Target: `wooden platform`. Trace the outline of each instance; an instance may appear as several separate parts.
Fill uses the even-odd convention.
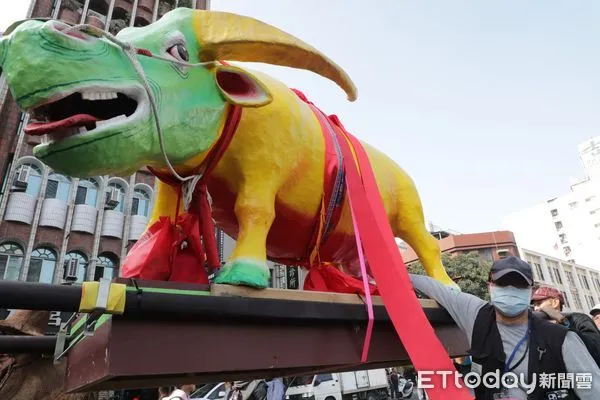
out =
[[[203,383],[285,376],[323,371],[339,371],[409,364],[408,357],[391,323],[380,298],[374,298],[375,321],[368,364],[361,364],[360,359],[367,322],[365,306],[360,296],[271,289],[263,290],[215,285],[211,287],[164,283],[146,283],[141,290],[147,290],[159,284],[165,290],[196,289],[193,300],[198,309],[198,318],[183,321],[176,318],[153,318],[149,316],[114,316],[105,320],[91,337],[83,337],[68,351],[65,390],[72,392],[110,390],[190,383]],[[420,300],[438,336],[452,357],[466,354],[468,347],[466,339],[444,310],[431,300]],[[139,298],[138,308],[144,309],[143,293]]]

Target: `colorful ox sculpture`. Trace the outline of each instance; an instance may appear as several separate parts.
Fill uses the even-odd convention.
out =
[[[28,135],[43,135],[42,143],[34,149],[34,155],[55,170],[76,177],[87,177],[108,174],[128,175],[147,165],[164,176],[169,173],[156,128],[157,121],[164,136],[165,153],[179,175],[185,175],[197,170],[221,135],[232,107],[243,108],[235,134],[207,181],[214,221],[229,235],[238,240],[233,253],[217,279],[218,283],[267,287],[269,274],[266,258],[306,261],[312,250],[315,228],[320,218],[326,183],[326,133],[314,109],[295,92],[282,83],[264,74],[220,63],[191,66],[181,64],[220,60],[266,63],[310,70],[334,81],[345,91],[350,102],[356,99],[356,88],[343,70],[313,47],[290,35],[255,19],[222,12],[198,11],[180,7],[149,26],[121,30],[116,38],[143,50],[135,55],[156,101],[156,120],[143,85],[131,59],[123,49],[106,39],[93,36],[56,21],[28,20],[15,27],[0,43],[0,58],[7,81],[18,106],[31,113],[33,121],[24,129]],[[426,231],[419,195],[410,177],[386,155],[365,144],[392,230],[415,250],[429,275],[446,284],[452,284],[442,265],[437,241]],[[339,264],[355,275],[359,273],[352,221],[348,200],[344,198],[338,220],[319,249],[319,261]],[[151,223],[161,216],[175,216],[178,193],[170,186],[159,182]]]

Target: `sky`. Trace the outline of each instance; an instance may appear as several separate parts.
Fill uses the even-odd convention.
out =
[[[370,2],[353,0],[211,0],[212,9],[252,16],[295,35],[323,52],[346,70],[358,88],[358,100],[351,103],[334,83],[311,72],[257,64],[250,67],[269,73],[292,87],[299,88],[326,113],[338,115],[348,130],[357,137],[384,151],[409,173],[417,185],[428,220],[441,227],[465,233],[501,229],[503,216],[567,192],[572,178],[582,177],[583,171],[576,144],[600,134],[600,53],[596,48],[600,35],[600,1],[584,0],[575,3],[551,0],[487,2],[458,0],[430,2],[401,0],[379,0]],[[20,0],[0,5],[0,31],[26,14],[28,1]]]

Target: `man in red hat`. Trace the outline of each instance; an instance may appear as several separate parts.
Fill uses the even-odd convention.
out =
[[[546,313],[550,318],[556,322],[563,324],[567,321],[566,316],[561,313],[564,306],[564,298],[561,292],[555,288],[547,286],[540,286],[534,292],[531,299],[531,303],[535,311],[541,311]]]
[[[600,367],[600,331],[592,319],[587,314],[575,312],[571,313],[563,313],[564,302],[564,298],[562,294],[558,289],[548,286],[540,286],[534,292],[531,299],[531,303],[535,311],[541,312],[554,322],[564,325],[570,330],[575,332],[580,336],[591,355]]]

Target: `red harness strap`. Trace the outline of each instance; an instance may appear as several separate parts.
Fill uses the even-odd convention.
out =
[[[300,265],[308,268],[313,266],[322,264],[319,257],[319,251],[326,243],[331,233],[337,225],[341,216],[341,210],[345,195],[344,178],[344,171],[342,163],[342,153],[333,130],[322,118],[318,108],[300,91],[296,89],[291,89],[302,101],[309,105],[318,118],[325,145],[324,164],[324,174],[323,195],[310,240],[306,247],[306,252],[302,259],[295,259],[269,258],[275,262],[291,265]],[[317,285],[323,291],[323,285]]]
[[[193,200],[189,212],[199,215],[200,223],[200,235],[205,248],[207,261],[210,268],[215,269],[220,267],[220,263],[215,236],[215,229],[210,204],[208,198],[208,190],[205,182],[220,160],[227,149],[237,129],[242,113],[242,106],[230,105],[221,135],[215,144],[209,151],[203,162],[195,169],[194,174],[202,173],[202,177],[199,181],[194,189]],[[178,180],[168,173],[164,173],[157,171],[151,167],[147,167],[150,172],[157,177],[160,181],[181,190],[182,183]]]

